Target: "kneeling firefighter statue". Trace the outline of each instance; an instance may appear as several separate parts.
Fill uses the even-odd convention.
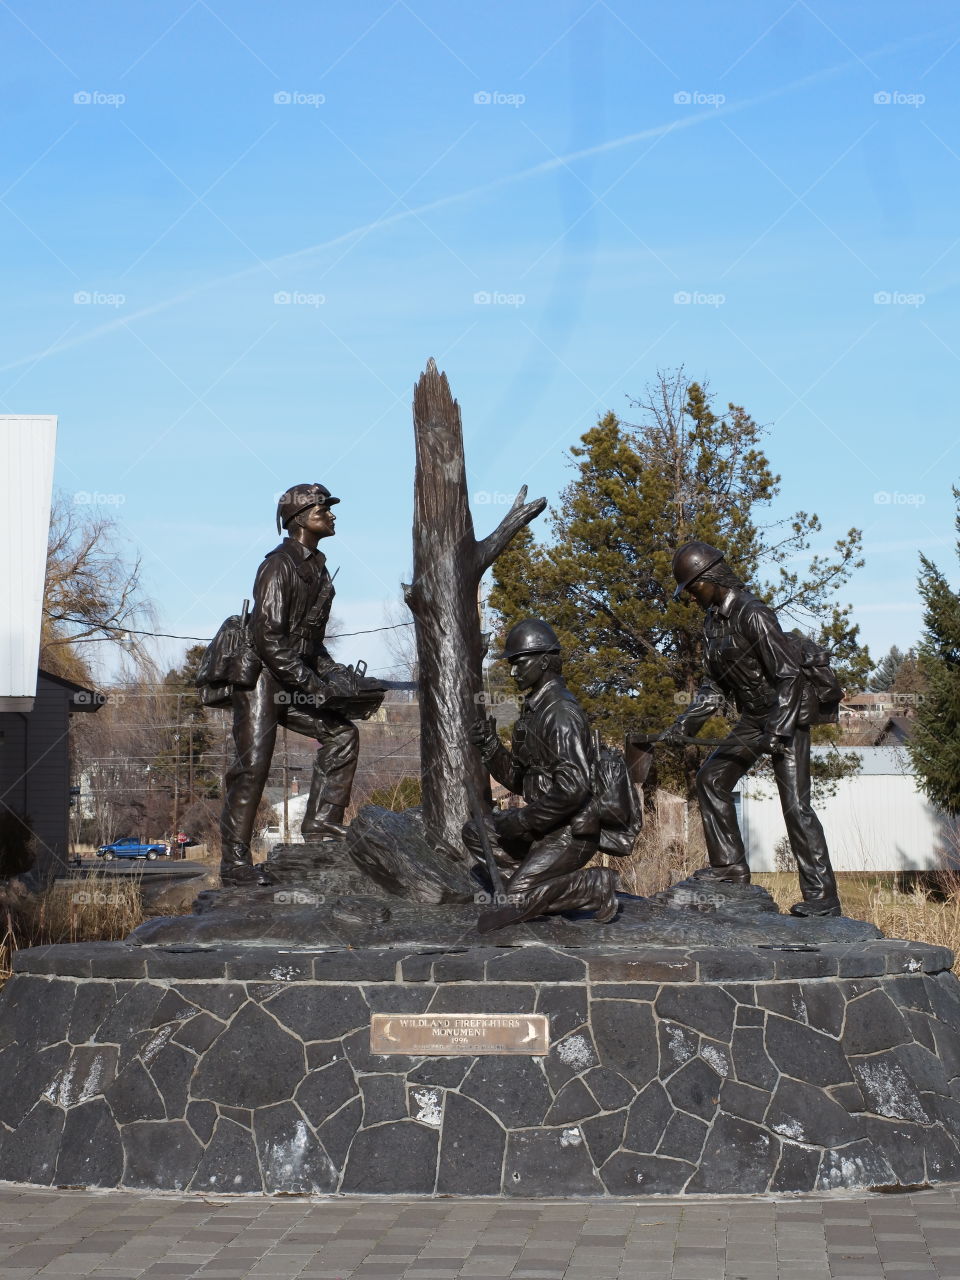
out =
[[[734,803],[734,787],[763,754],[770,754],[791,849],[797,864],[803,901],[790,908],[799,916],[840,916],[841,908],[824,832],[810,800],[810,725],[836,721],[842,691],[824,650],[807,638],[784,633],[773,611],[749,591],[726,564],[721,550],[694,540],[679,548],[673,559],[677,599],[687,590],[705,610],[705,679],[689,707],[659,739],[680,746],[730,699],[741,716],[728,737],[701,765],[695,781],[712,875],[721,879],[749,883],[750,873]]]
[[[529,618],[510,629],[502,656],[511,663],[511,674],[523,696],[523,708],[514,728],[509,751],[499,742],[493,717],[478,719],[470,735],[491,775],[527,803],[522,807],[485,814],[482,829],[475,818],[463,827],[463,839],[474,861],[475,875],[496,890],[501,871],[506,902],[483,914],[477,926],[484,932],[545,914],[591,909],[600,924],[612,920],[618,911],[615,873],[607,868],[586,866],[600,850],[621,854],[631,851],[642,817],[624,768],[610,768],[611,762],[624,763],[620,753],[601,752],[592,740],[586,714],[561,677],[560,644],[550,625],[541,620]],[[488,877],[484,872],[485,856],[491,856],[495,865]],[[612,841],[603,840],[609,811]]]
[[[336,662],[325,648],[324,637],[334,595],[333,581],[317,544],[336,531],[332,507],[340,501],[321,483],[296,484],[279,498],[276,527],[288,535],[263,561],[255,578],[252,615],[233,616],[224,623],[205,655],[196,679],[205,705],[233,707],[234,762],[228,772],[221,822],[222,851],[221,880],[228,885],[272,883],[271,875],[262,865],[253,866],[250,846],[256,814],[268,776],[278,727],[282,725],[318,741],[309,795],[300,831],[306,840],[338,839],[347,833],[342,821],[349,801],[358,755],[358,732],[351,720],[369,716],[379,707],[387,687],[364,675],[365,665],[346,667]]]

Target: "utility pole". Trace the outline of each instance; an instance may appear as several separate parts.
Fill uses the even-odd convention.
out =
[[[283,790],[282,813],[282,840],[285,844],[289,842],[288,784],[289,778],[288,743],[286,726],[283,726]]]
[[[173,820],[172,845],[176,846],[176,838],[179,832],[179,779],[180,757],[180,733],[182,693],[177,693],[177,712],[176,729],[174,736],[176,746],[175,751],[175,766],[173,796]]]
[[[194,763],[193,740],[193,721],[191,720],[189,726],[188,753],[188,789],[189,803],[193,804],[194,798]]]

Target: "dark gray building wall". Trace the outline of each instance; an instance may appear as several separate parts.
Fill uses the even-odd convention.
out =
[[[34,875],[45,881],[65,870],[69,849],[69,790],[70,786],[69,725],[71,710],[91,706],[91,700],[100,696],[40,671],[34,708],[30,713],[1,712],[0,717],[0,807],[4,813],[12,812],[27,820],[34,837],[36,856]]]

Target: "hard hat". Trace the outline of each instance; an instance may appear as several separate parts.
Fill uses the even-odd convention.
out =
[[[517,657],[528,654],[560,653],[560,643],[552,627],[545,621],[538,619],[526,619],[514,625],[507,635],[502,654],[496,655],[512,662]]]
[[[290,487],[280,498],[277,509],[277,529],[286,528],[297,515],[314,506],[329,507],[340,502],[340,498],[332,496],[328,488],[318,482],[298,484]]]
[[[678,584],[673,597],[677,601],[685,589],[698,579],[708,570],[725,559],[723,553],[716,548],[701,541],[694,540],[683,545],[674,554],[672,567],[674,576]]]

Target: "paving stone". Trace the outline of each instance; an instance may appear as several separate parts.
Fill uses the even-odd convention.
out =
[[[253,1133],[263,1177],[263,1188],[269,1194],[286,1194],[309,1195],[329,1193],[336,1190],[338,1171],[321,1144],[310,1130],[303,1115],[293,1103],[288,1102],[256,1110],[253,1120]]]
[[[338,1168],[343,1168],[350,1146],[362,1120],[362,1100],[357,1096],[344,1105],[320,1125],[316,1127],[317,1135],[331,1159]]]
[[[764,1033],[762,1027],[737,1027],[733,1034],[732,1045],[732,1053],[735,1075],[738,1081],[769,1091],[775,1087],[779,1073],[767,1054],[764,1044]]]
[[[194,1098],[232,1105],[256,1107],[263,1106],[291,1097],[305,1071],[304,1052],[301,1042],[281,1029],[273,1018],[253,1004],[247,1004],[235,1016],[231,1023],[200,1061],[195,1073],[191,1091]]]
[[[351,1144],[341,1186],[344,1192],[359,1191],[376,1194],[431,1194],[435,1185],[439,1134],[435,1131],[411,1121],[397,1121],[357,1132]]]
[[[310,1071],[301,1082],[296,1091],[295,1100],[311,1125],[316,1129],[351,1098],[357,1096],[358,1086],[352,1069],[348,1061],[341,1057],[319,1070]]]
[[[667,1195],[679,1193],[696,1170],[696,1166],[683,1161],[623,1151],[612,1155],[601,1170],[601,1177],[608,1191],[613,1195],[632,1196],[650,1194]]]
[[[842,1041],[844,1052],[850,1055],[869,1054],[905,1043],[913,1038],[899,1011],[885,991],[877,989],[850,1002],[847,1006]]]
[[[96,1098],[73,1108],[67,1112],[56,1169],[56,1182],[69,1185],[115,1186],[120,1183],[124,1166],[122,1146],[116,1120],[104,1098]]]
[[[54,1181],[65,1117],[62,1109],[41,1098],[21,1122],[15,1134],[0,1134],[0,1169],[4,1178],[14,1182],[28,1182],[49,1183]]]
[[[762,1128],[747,1121],[721,1113],[713,1124],[699,1163],[699,1167],[689,1186],[690,1192],[715,1194],[729,1191],[735,1184],[739,1194],[758,1193],[766,1190],[776,1170],[780,1155],[780,1142]]]
[[[597,1101],[580,1078],[574,1078],[560,1090],[544,1118],[544,1124],[548,1126],[576,1123],[587,1117],[595,1115],[599,1109]]]
[[[500,1193],[506,1137],[504,1130],[489,1112],[468,1098],[455,1093],[446,1096],[437,1177],[438,1194],[469,1195],[496,1195]]]
[[[123,1184],[128,1187],[172,1191],[183,1191],[194,1177],[202,1152],[201,1144],[184,1121],[148,1121],[126,1124],[121,1130],[124,1158]]]
[[[251,1131],[222,1116],[217,1120],[215,1130],[202,1156],[190,1185],[192,1190],[230,1194],[263,1190],[263,1184]]]
[[[776,1087],[766,1117],[766,1125],[777,1134],[792,1140],[822,1147],[841,1147],[857,1135],[857,1126],[844,1109],[820,1090],[794,1080],[783,1078]]]
[[[764,1042],[768,1057],[781,1072],[815,1085],[826,1086],[842,1083],[853,1079],[850,1067],[842,1049],[836,1040],[802,1024],[776,1015],[767,1017]]]
[[[461,1093],[474,1099],[494,1115],[507,1128],[517,1128],[542,1124],[552,1102],[551,1095],[542,1071],[533,1059],[523,1057],[491,1056],[478,1058],[468,1073],[461,1087]]]
[[[559,1186],[570,1187],[569,1195],[596,1195],[602,1190],[579,1127],[571,1126],[563,1129],[530,1129],[509,1133],[504,1164],[503,1188],[506,1195],[535,1196],[550,1194],[552,1188]]]
[[[598,999],[592,1002],[591,1017],[593,1036],[600,1058],[600,1063],[617,1071],[638,1088],[643,1088],[658,1072],[658,1053],[653,1014],[650,1006],[644,1003]]]
[[[407,1101],[405,1077],[399,1074],[381,1073],[383,1074],[360,1076],[359,1082],[363,1103],[364,1127],[368,1127],[388,1121],[403,1119],[407,1114]]]
[[[611,1113],[594,1117],[581,1122],[580,1127],[585,1139],[595,1167],[599,1169],[605,1162],[622,1144],[628,1113],[625,1109]]]
[[[657,1149],[667,1125],[674,1114],[674,1104],[659,1080],[654,1080],[638,1094],[629,1109],[624,1145],[631,1151],[642,1153],[652,1153]]]
[[[370,1011],[359,990],[351,985],[335,985],[329,986],[299,983],[282,990],[275,996],[265,1002],[265,1009],[300,1039],[306,1041],[334,1039],[369,1024]]]
[[[775,1193],[782,1191],[812,1190],[815,1186],[820,1167],[821,1153],[819,1148],[799,1145],[784,1138],[781,1142],[781,1151],[780,1160],[770,1184],[770,1191]],[[808,1237],[805,1230],[804,1238]]]
[[[516,983],[497,983],[488,985],[450,984],[438,987],[429,1005],[430,1012],[447,1013],[481,1012],[498,1013],[525,1013],[534,1011],[537,995],[535,986]]]
[[[536,1001],[535,1011],[546,1015],[549,1020],[551,1042],[588,1023],[589,1015],[589,1002],[586,986],[555,985],[543,984]]]
[[[718,1106],[720,1089],[723,1082],[722,1077],[705,1061],[699,1057],[687,1063],[668,1080],[666,1088],[675,1107],[707,1120],[712,1118]]]

